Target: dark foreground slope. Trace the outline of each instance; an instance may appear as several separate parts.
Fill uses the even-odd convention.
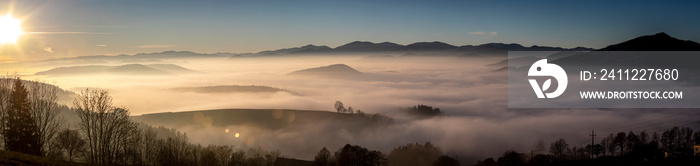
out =
[[[64,161],[52,159],[50,158],[31,155],[17,152],[1,150],[0,153],[0,165],[32,166],[70,166],[91,165],[89,164],[81,163]]]

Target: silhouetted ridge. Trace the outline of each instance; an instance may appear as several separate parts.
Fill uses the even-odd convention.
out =
[[[336,64],[332,65],[319,67],[301,70],[290,73],[290,74],[305,75],[315,75],[332,76],[353,75],[361,74],[362,73],[344,64]]]
[[[138,75],[157,75],[180,74],[184,74],[195,73],[197,72],[177,65],[171,64],[151,64],[147,65],[139,64],[126,64],[128,65],[114,66],[103,66],[99,65],[85,66],[79,66],[61,67],[55,68],[45,71],[35,73],[35,75],[64,75],[87,74],[115,74]]]
[[[303,53],[326,52],[333,50],[332,49],[332,48],[325,46],[317,46],[309,44],[309,45],[304,46],[300,47],[288,48],[275,50],[269,51],[263,51],[258,53],[258,54],[267,55],[288,54]]]
[[[700,44],[696,42],[688,40],[681,40],[673,37],[663,32],[652,35],[648,35],[639,37],[617,44],[611,45],[599,50],[600,51],[700,51]]]
[[[411,50],[438,50],[453,49],[457,48],[457,46],[451,45],[446,43],[435,41],[433,42],[418,42],[405,46],[406,49]]]
[[[395,51],[402,48],[404,46],[394,43],[389,42],[375,43],[364,41],[355,41],[335,48],[334,50],[336,51],[343,52],[361,52],[380,51]]]

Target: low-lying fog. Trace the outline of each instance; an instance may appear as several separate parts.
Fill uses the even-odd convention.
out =
[[[698,111],[688,110],[621,110],[569,109],[563,110],[507,109],[507,71],[494,71],[504,66],[486,66],[503,60],[504,58],[464,57],[388,57],[347,56],[312,56],[241,58],[174,59],[160,61],[155,64],[175,64],[199,72],[191,74],[153,75],[109,75],[105,74],[87,75],[48,75],[36,76],[31,74],[53,68],[34,65],[29,68],[1,69],[8,71],[17,71],[26,79],[39,79],[76,92],[85,87],[96,87],[110,90],[116,104],[130,109],[132,115],[155,113],[231,108],[286,109],[333,111],[335,101],[342,101],[345,105],[370,113],[381,113],[395,119],[397,124],[380,130],[350,131],[327,127],[337,124],[326,122],[294,129],[270,131],[236,126],[203,128],[199,127],[183,127],[177,129],[187,133],[192,142],[207,144],[230,144],[242,147],[261,147],[267,150],[280,150],[284,156],[309,160],[324,146],[334,151],[347,143],[354,144],[388,153],[394,148],[413,142],[423,143],[429,141],[438,146],[448,155],[459,157],[470,163],[476,159],[499,156],[503,152],[510,149],[528,153],[533,150],[537,141],[542,139],[547,144],[559,138],[566,138],[571,146],[584,146],[591,141],[589,135],[593,128],[600,137],[615,132],[632,130],[636,133],[646,130],[651,132],[664,130],[675,125],[682,125],[700,117]],[[215,86],[219,85],[258,85],[288,90],[275,92],[213,93],[173,90],[174,88]],[[413,106],[420,104],[429,105],[445,111],[446,117],[417,120],[411,120],[395,112],[396,108]],[[290,75],[295,71],[333,64],[344,64],[362,72],[361,76],[340,74],[329,76]],[[109,62],[101,65],[118,66],[124,63]],[[224,128],[230,128],[236,132],[226,133]],[[242,134],[239,139],[232,135],[237,132]]]

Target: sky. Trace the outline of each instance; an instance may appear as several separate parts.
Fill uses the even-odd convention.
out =
[[[202,1],[166,0],[125,0],[115,1],[93,0],[89,1],[69,0],[55,1],[25,0],[21,1],[0,1],[0,13],[10,13],[14,17],[21,19],[24,33],[15,46],[2,46],[0,61],[33,60],[90,55],[112,55],[175,50],[209,53],[222,52],[243,53],[294,47],[310,44],[336,47],[353,41],[390,42],[405,44],[426,41],[440,41],[454,45],[475,45],[494,42],[501,43],[517,43],[527,46],[535,45],[546,46],[600,48],[639,36],[665,32],[680,39],[700,41],[700,22],[694,21],[700,14],[700,2],[676,1],[592,1],[570,2],[548,1],[527,2],[517,1],[312,1],[249,1],[227,0]]]

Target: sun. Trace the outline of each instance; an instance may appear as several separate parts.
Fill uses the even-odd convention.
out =
[[[20,20],[14,18],[10,15],[5,15],[7,16],[0,16],[0,43],[4,44],[7,43],[16,43],[19,36],[23,34],[20,24]]]

